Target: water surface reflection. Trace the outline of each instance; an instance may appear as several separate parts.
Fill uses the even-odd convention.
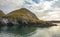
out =
[[[59,28],[60,30],[60,26],[56,26],[48,28],[44,28],[32,27],[21,27],[15,26],[11,27],[3,26],[5,27],[1,27],[0,30],[0,37],[60,37],[60,31]]]

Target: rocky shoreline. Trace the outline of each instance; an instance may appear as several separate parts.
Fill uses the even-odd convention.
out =
[[[39,27],[44,28],[45,26],[45,28],[53,26],[57,26],[58,25],[51,23],[53,22],[35,22],[24,20],[26,21],[22,20],[21,22],[21,20],[9,21],[8,19],[4,18],[5,19],[1,19],[0,22],[0,27],[3,26],[10,26],[10,27],[14,26],[18,26],[22,27],[29,26]],[[4,20],[5,20],[5,21],[4,22]]]

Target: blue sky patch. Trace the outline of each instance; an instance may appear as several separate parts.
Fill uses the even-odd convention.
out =
[[[25,1],[25,4],[31,5],[31,3],[27,1]]]
[[[31,0],[34,2],[38,4],[39,2],[40,4],[40,0]]]
[[[52,0],[44,0],[47,1],[54,1]]]
[[[24,1],[24,6],[28,8],[31,7],[32,3],[28,2],[29,1]]]

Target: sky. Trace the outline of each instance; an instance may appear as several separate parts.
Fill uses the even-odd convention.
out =
[[[36,13],[36,15],[39,19],[48,20],[60,20],[60,0],[0,0],[0,10],[1,10],[6,14],[10,13],[12,11],[22,8],[26,8],[33,12],[35,15]]]

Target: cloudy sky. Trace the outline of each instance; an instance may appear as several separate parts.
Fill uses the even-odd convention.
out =
[[[60,0],[0,0],[0,10],[4,11],[5,14],[6,12],[6,14],[14,10],[18,9],[23,8],[23,7],[28,9],[34,13],[36,14],[36,15],[39,19],[50,20],[60,20]]]

